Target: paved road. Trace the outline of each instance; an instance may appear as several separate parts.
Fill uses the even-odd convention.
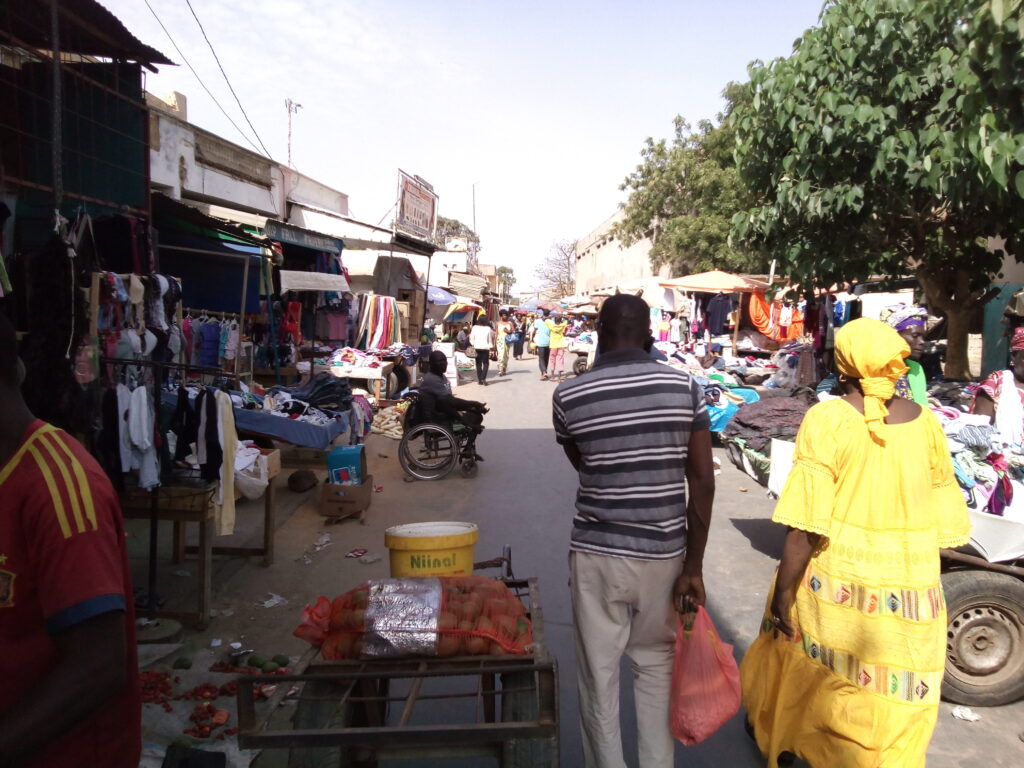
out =
[[[211,638],[239,639],[249,647],[297,655],[309,647],[291,635],[301,606],[320,594],[334,596],[365,580],[389,575],[383,537],[385,527],[400,523],[443,519],[473,521],[481,527],[476,559],[493,557],[511,545],[516,575],[540,577],[549,645],[560,663],[562,767],[576,768],[582,764],[568,590],[567,548],[577,479],[553,438],[550,416],[551,383],[540,381],[534,358],[512,363],[510,374],[483,388],[471,383],[458,388],[460,397],[486,400],[492,408],[478,446],[485,459],[477,478],[466,480],[456,474],[438,483],[406,483],[397,463],[397,442],[373,435],[366,449],[376,484],[382,486],[362,524],[351,521],[325,529],[312,494],[294,495],[279,483],[279,519],[287,519],[277,532],[277,562],[270,568],[238,558],[216,560],[214,607],[232,609],[234,615],[217,618],[205,633],[188,633],[189,648],[209,648]],[[729,465],[723,451],[715,449],[725,465],[720,476],[705,572],[711,613],[723,638],[741,655],[756,633],[770,578],[780,552],[783,533],[770,519],[772,504],[761,488]],[[983,719],[974,725],[953,719],[944,703],[929,754],[929,768],[1024,766],[1024,745],[1016,737],[1024,725],[1023,702],[1007,707],[977,711]],[[677,750],[676,765],[691,768],[754,768],[765,764],[743,732],[741,714],[704,744]],[[263,502],[254,502],[240,509],[239,527],[255,538]],[[385,555],[382,561],[368,566],[343,555],[356,546]],[[627,715],[624,730],[628,764],[637,765],[635,728]],[[130,528],[138,554],[136,578],[143,578],[144,529]],[[287,597],[288,605],[267,610],[253,605],[271,591]],[[301,555],[325,531],[332,533],[332,546],[307,558]],[[629,668],[623,665],[623,713],[632,713]],[[191,581],[170,572],[179,566],[167,566],[161,582],[165,589]],[[265,753],[257,763],[268,768],[284,765],[282,753]],[[476,761],[443,762],[443,766],[477,766]],[[444,723],[443,711],[434,714]]]
[[[540,381],[534,358],[512,363],[509,375],[492,381],[485,389],[475,384],[460,386],[460,397],[486,400],[492,409],[479,445],[486,460],[476,480],[451,479],[442,484],[420,484],[424,507],[457,511],[460,518],[479,522],[481,529],[478,558],[511,544],[516,574],[540,576],[550,645],[560,662],[562,766],[580,766],[581,758],[568,588],[567,546],[577,479],[552,436],[549,400],[555,384]],[[766,590],[781,550],[783,532],[770,519],[773,503],[759,486],[730,465],[723,450],[715,449],[724,464],[719,481],[705,575],[711,613],[724,640],[735,645],[738,658],[755,635],[766,597]],[[1013,706],[979,711],[983,719],[974,725],[951,718],[949,705],[943,704],[938,728],[929,753],[930,768],[958,768],[965,765],[1024,766],[1024,745],[1016,737],[1024,725],[1024,702]],[[743,732],[741,714],[705,744],[677,750],[676,765],[701,768],[760,766],[764,763]],[[624,727],[628,764],[636,765],[636,731],[627,717]],[[629,668],[623,665],[623,713],[632,713]]]

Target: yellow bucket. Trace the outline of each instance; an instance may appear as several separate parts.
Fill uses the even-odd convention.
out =
[[[455,522],[425,522],[388,527],[385,532],[385,544],[389,549],[391,578],[420,577],[463,576],[473,574],[474,546],[479,536],[476,524]]]

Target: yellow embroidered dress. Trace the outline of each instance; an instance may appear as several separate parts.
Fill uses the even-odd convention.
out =
[[[940,582],[939,549],[965,544],[971,531],[964,500],[955,480],[945,437],[935,417],[926,408],[910,423],[878,426],[885,445],[872,440],[863,416],[843,399],[815,405],[807,414],[798,436],[795,464],[772,518],[779,523],[823,535],[799,586],[792,618],[797,631],[796,642],[775,634],[768,613],[741,666],[743,700],[759,746],[773,768],[780,751],[792,751],[816,768],[913,768],[924,765],[927,746],[935,725],[945,658],[946,616]]]

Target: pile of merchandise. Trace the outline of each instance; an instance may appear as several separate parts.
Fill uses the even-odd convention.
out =
[[[305,606],[301,624],[293,634],[320,648],[323,659],[396,658],[412,656],[449,657],[471,655],[529,654],[533,643],[532,626],[522,603],[502,582],[478,576],[455,578],[429,578],[389,579],[370,581],[330,601],[321,596],[313,607]]]

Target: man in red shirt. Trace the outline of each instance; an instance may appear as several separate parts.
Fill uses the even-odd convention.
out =
[[[137,768],[141,745],[141,713],[131,587],[122,519],[117,497],[101,468],[79,443],[62,431],[33,417],[19,391],[25,373],[17,354],[14,326],[0,313],[0,493],[0,767],[39,768],[71,767]]]

